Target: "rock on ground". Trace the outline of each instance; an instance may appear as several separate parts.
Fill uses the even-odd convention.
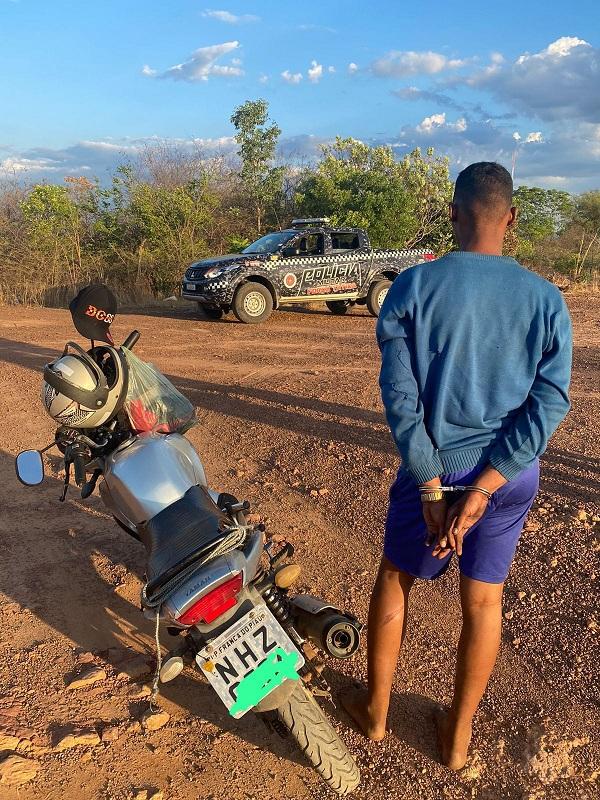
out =
[[[97,732],[92,730],[79,730],[65,735],[60,739],[54,748],[56,752],[61,752],[79,746],[94,746],[100,743],[100,738]]]
[[[85,668],[77,675],[70,680],[67,685],[67,689],[76,689],[86,687],[102,681],[106,680],[107,674],[105,670],[93,665]]]
[[[155,712],[149,709],[142,715],[142,725],[145,730],[152,731],[158,730],[168,723],[170,716],[166,711],[159,711]]]
[[[0,730],[0,751],[10,750],[14,750],[17,746],[20,740],[19,737],[4,733]]]
[[[35,777],[39,769],[39,763],[36,761],[19,756],[19,755],[12,754],[0,762],[0,784],[11,786],[18,786],[29,782]]]

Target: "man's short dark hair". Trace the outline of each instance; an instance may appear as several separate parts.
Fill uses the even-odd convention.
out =
[[[455,183],[454,202],[474,214],[484,213],[500,217],[506,213],[512,205],[513,187],[512,177],[506,168],[496,162],[478,162],[470,165],[460,172]]]

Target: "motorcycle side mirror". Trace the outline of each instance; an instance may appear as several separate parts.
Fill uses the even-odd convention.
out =
[[[18,454],[15,461],[16,473],[20,482],[27,486],[35,486],[41,484],[44,479],[44,466],[41,452],[37,450],[26,450]]]

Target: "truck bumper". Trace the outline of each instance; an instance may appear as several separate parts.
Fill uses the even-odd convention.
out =
[[[184,299],[197,302],[201,304],[214,307],[219,306],[230,305],[232,300],[233,292],[231,286],[227,285],[222,281],[216,279],[212,281],[199,282],[195,283],[188,281],[183,281],[181,289],[181,295]]]

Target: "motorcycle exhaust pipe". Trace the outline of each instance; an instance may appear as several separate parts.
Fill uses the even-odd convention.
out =
[[[301,595],[292,599],[290,604],[295,626],[302,636],[309,639],[328,655],[338,659],[348,659],[356,652],[360,644],[360,631],[363,626],[356,618],[351,615],[347,614],[317,598],[307,595]]]

